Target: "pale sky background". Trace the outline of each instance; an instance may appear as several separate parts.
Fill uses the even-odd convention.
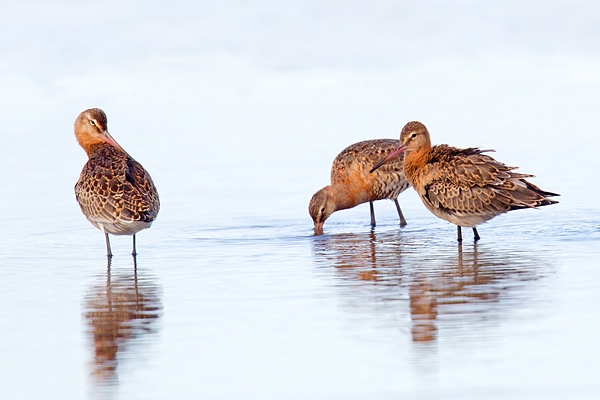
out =
[[[595,158],[600,117],[597,108],[600,84],[600,3],[590,1],[414,2],[380,1],[200,1],[151,2],[3,1],[0,7],[0,133],[3,137],[2,178],[9,193],[23,193],[21,175],[59,196],[57,205],[72,201],[72,187],[86,158],[72,137],[72,124],[79,112],[93,106],[106,110],[112,135],[152,173],[166,205],[184,207],[197,199],[210,208],[243,194],[246,210],[227,203],[234,214],[306,215],[306,205],[312,193],[327,183],[332,158],[347,145],[366,138],[397,137],[404,123],[419,119],[428,126],[434,143],[494,148],[498,159],[538,176],[536,184],[564,194],[561,201],[590,204],[574,190],[592,179],[600,164]],[[252,203],[252,192],[273,194],[273,204]],[[2,201],[3,207],[19,208],[12,195]],[[197,219],[210,218],[212,213],[199,211]],[[35,169],[29,156],[47,167]],[[577,159],[578,168],[571,172],[570,158]]]

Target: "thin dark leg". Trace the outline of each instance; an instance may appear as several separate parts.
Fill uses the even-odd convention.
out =
[[[460,243],[462,243],[462,235],[461,226],[459,226],[457,225],[458,241]]]
[[[371,224],[372,227],[375,227],[376,225],[374,210],[373,202],[371,201],[369,202],[370,206]]]
[[[110,247],[109,237],[108,233],[105,233],[106,244],[107,250],[107,257],[110,258],[112,257],[111,246]]]
[[[476,228],[474,226],[473,230],[474,236],[474,240],[476,243],[479,239],[480,241],[480,237]]]
[[[462,244],[460,241],[458,244],[458,268],[459,276],[463,277],[463,257]]]
[[[134,277],[135,297],[135,305],[140,304],[141,298],[140,300],[138,284],[137,269],[137,257],[133,255],[134,271]]]
[[[407,225],[407,223],[404,217],[397,199],[394,199],[394,202],[396,206],[400,220],[400,226],[402,227]]]
[[[110,257],[107,257],[107,286],[110,286],[111,278],[111,261],[112,261]]]
[[[134,276],[136,285],[137,288],[137,256],[135,255],[133,255],[134,272]]]
[[[137,255],[136,248],[136,237],[134,233],[133,238],[133,248],[132,255],[135,257]]]

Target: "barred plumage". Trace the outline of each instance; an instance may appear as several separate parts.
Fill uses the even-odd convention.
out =
[[[458,226],[458,238],[462,240],[461,227],[473,227],[475,241],[479,239],[476,226],[510,210],[525,208],[534,208],[558,203],[548,198],[559,194],[544,191],[524,179],[534,175],[515,173],[516,167],[509,167],[484,153],[493,150],[481,150],[477,148],[460,149],[446,145],[431,146],[429,133],[423,124],[415,121],[407,124],[402,130],[400,137],[400,144],[377,164],[372,171],[392,160],[398,155],[404,154],[404,171],[407,179],[417,192],[426,207],[435,215]]]
[[[148,172],[136,161],[125,152],[108,133],[106,116],[102,110],[95,108],[81,112],[75,123],[75,136],[90,158],[83,168],[79,180],[75,186],[76,198],[84,215],[96,227],[106,234],[107,254],[111,256],[108,234],[121,235],[133,235],[133,252],[135,256],[135,233],[150,226],[158,214],[160,204],[157,190]]]
[[[369,174],[369,170],[375,162],[398,145],[399,141],[394,139],[379,139],[359,142],[351,145],[344,149],[333,161],[331,172],[331,184],[314,193],[309,205],[309,213],[314,221],[315,233],[321,234],[324,221],[335,211],[351,208],[366,202],[370,202],[371,218],[371,224],[375,227],[375,220],[372,201],[384,199],[390,199],[395,202],[402,226],[407,225],[397,200],[398,195],[409,187],[403,173],[403,160],[400,158],[388,164],[374,174]]]

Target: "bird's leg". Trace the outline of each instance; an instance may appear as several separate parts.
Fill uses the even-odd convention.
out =
[[[111,261],[112,261],[110,257],[107,257],[107,286],[110,286],[111,276]]]
[[[370,204],[370,208],[371,224],[372,227],[375,227],[376,225],[374,210],[373,202],[371,201],[368,203]]]
[[[476,243],[479,239],[480,241],[480,237],[476,228],[474,226],[473,230],[474,236],[474,240]]]
[[[400,226],[402,227],[407,225],[407,223],[404,217],[397,199],[394,199],[394,202],[396,206],[400,220]]]
[[[458,239],[457,239],[459,243],[462,243],[462,235],[461,226],[457,225],[457,227]]]
[[[133,245],[132,256],[136,257],[137,256],[136,247],[136,237],[134,233],[133,238]]]
[[[136,285],[137,288],[137,256],[135,255],[133,255],[134,273],[134,277]]]
[[[110,247],[109,237],[108,233],[105,232],[106,245],[107,249],[107,256],[109,259],[112,258],[111,245]]]

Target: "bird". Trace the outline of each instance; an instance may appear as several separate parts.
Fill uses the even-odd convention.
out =
[[[476,226],[511,210],[534,208],[559,203],[548,198],[560,195],[545,191],[525,180],[535,176],[513,172],[517,167],[507,166],[484,153],[494,150],[481,150],[475,147],[461,149],[444,144],[432,146],[429,132],[422,122],[413,121],[406,124],[401,131],[399,145],[377,163],[371,170],[372,172],[404,153],[404,172],[408,181],[418,194],[427,209],[440,218],[457,225],[458,241],[462,243],[462,234],[461,227],[469,227],[473,229],[475,243],[480,239]]]
[[[112,258],[109,235],[133,235],[133,248],[132,255],[136,257],[136,233],[151,226],[159,211],[160,203],[157,190],[148,172],[123,149],[108,132],[106,114],[100,108],[92,108],[81,112],[75,121],[74,130],[77,141],[87,154],[89,159],[82,169],[79,179],[75,186],[75,194],[81,210],[90,223],[105,234],[107,257]]]
[[[401,157],[385,166],[374,174],[369,174],[369,169],[373,163],[398,145],[399,141],[394,139],[376,139],[358,142],[347,147],[338,154],[332,163],[331,174],[331,185],[326,186],[315,193],[312,197],[309,204],[309,213],[314,222],[314,230],[316,235],[322,235],[324,222],[335,211],[352,208],[362,203],[369,202],[372,228],[376,226],[373,204],[373,200],[390,199],[394,201],[400,220],[400,225],[405,226],[406,222],[397,199],[400,193],[406,190],[409,186],[403,172],[403,161]]]

